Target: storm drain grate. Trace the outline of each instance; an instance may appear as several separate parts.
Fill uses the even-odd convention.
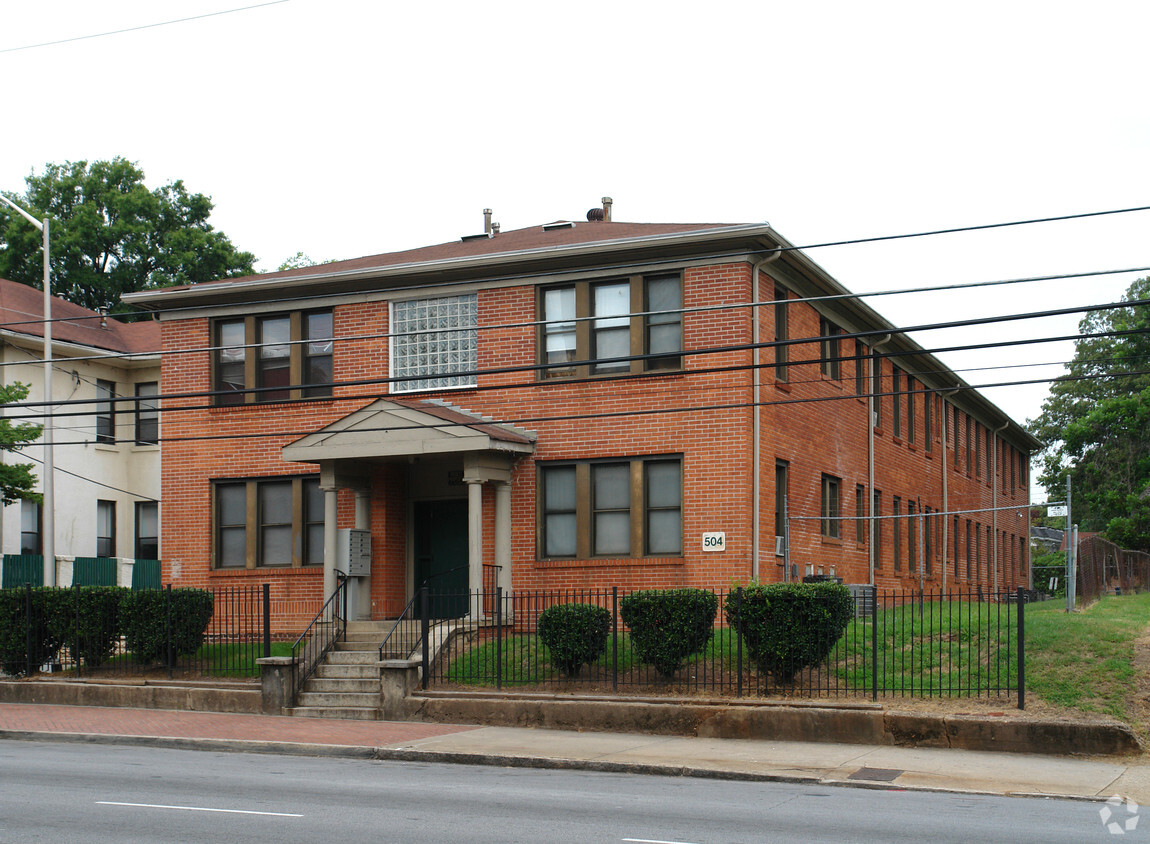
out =
[[[896,769],[874,768],[870,767],[863,767],[846,777],[851,780],[861,780],[885,782],[892,782],[899,776],[906,772],[905,771]]]

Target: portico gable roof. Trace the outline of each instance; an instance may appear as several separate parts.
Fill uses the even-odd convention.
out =
[[[318,463],[323,461],[357,459],[383,459],[422,455],[486,451],[526,454],[534,450],[534,433],[507,425],[495,424],[475,414],[434,401],[413,401],[398,399],[380,399],[286,446],[281,450],[285,460],[293,462]]]

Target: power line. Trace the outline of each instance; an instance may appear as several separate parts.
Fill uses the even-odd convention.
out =
[[[0,49],[0,53],[7,53],[34,49],[68,43],[99,38],[187,22],[249,10],[287,2],[289,0],[270,0],[265,2],[242,7],[154,23],[141,25],[103,32],[84,35],[27,45]]]

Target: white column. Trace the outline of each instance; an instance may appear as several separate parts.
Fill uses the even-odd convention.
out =
[[[354,578],[350,583],[354,588],[349,596],[350,617],[356,620],[369,620],[372,614],[371,595],[371,574]],[[359,530],[370,530],[370,488],[356,488],[355,493],[355,528]]]
[[[335,488],[325,489],[324,514],[324,601],[334,593],[337,583],[336,570],[338,550],[337,517],[337,492]]]
[[[472,592],[482,589],[483,580],[482,557],[483,542],[482,495],[483,486],[481,480],[477,479],[465,478],[464,480],[468,487],[468,532],[469,570],[468,587]]]
[[[499,567],[497,585],[503,588],[504,592],[509,591],[512,583],[511,568],[511,484],[504,482],[496,482],[495,487],[495,564]]]

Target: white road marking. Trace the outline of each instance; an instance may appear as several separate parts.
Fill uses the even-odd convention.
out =
[[[228,809],[201,807],[135,803],[108,801],[96,801],[96,805],[104,805],[145,808],[191,811],[240,814],[253,815],[287,817],[303,817],[303,814]]]
[[[695,844],[692,842],[682,842],[658,840],[644,839],[625,838],[621,841],[628,842],[633,842],[633,844]]]

